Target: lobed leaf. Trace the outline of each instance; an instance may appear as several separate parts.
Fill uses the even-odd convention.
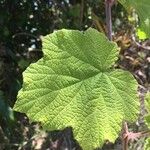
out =
[[[32,121],[40,121],[44,128],[51,130],[60,129],[70,126],[73,127],[75,137],[80,143],[84,150],[91,150],[103,144],[107,140],[114,142],[118,135],[118,133],[121,129],[123,119],[124,120],[134,121],[137,117],[139,105],[137,94],[137,82],[129,72],[118,69],[111,68],[117,59],[119,51],[115,43],[109,41],[105,36],[94,29],[91,28],[84,32],[72,30],[60,30],[44,37],[43,40],[43,47],[44,57],[37,62],[38,63],[31,64],[23,74],[24,80],[23,86],[18,95],[18,99],[14,107],[15,111],[25,112]]]

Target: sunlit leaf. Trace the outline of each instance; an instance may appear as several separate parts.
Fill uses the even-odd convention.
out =
[[[114,142],[117,137],[122,125],[122,121],[125,120],[134,121],[137,117],[139,105],[137,94],[137,82],[129,72],[118,69],[113,69],[113,65],[117,59],[118,53],[119,53],[118,48],[115,43],[109,41],[105,36],[94,29],[91,28],[84,32],[73,30],[61,30],[48,35],[43,38],[43,47],[44,57],[36,63],[30,65],[23,75],[24,79],[23,86],[18,95],[18,99],[15,105],[14,109],[27,114],[32,121],[40,121],[44,128],[51,130],[64,128],[68,126],[73,127],[73,131],[76,138],[82,146],[84,150],[91,150],[103,144],[107,140]]]

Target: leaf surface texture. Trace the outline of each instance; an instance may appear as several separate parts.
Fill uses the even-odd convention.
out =
[[[26,113],[32,121],[40,121],[44,128],[51,130],[64,128],[68,126],[73,127],[73,131],[76,139],[77,139],[84,150],[92,150],[97,147],[102,145],[106,140],[113,142],[118,137],[118,133],[121,129],[123,119],[124,120],[134,121],[137,117],[139,105],[137,94],[137,83],[131,74],[126,71],[111,68],[117,59],[119,51],[115,43],[109,41],[105,36],[94,29],[90,28],[84,32],[73,30],[68,30],[62,29],[44,37],[43,40],[43,47],[44,57],[36,63],[30,65],[23,75],[24,79],[23,86],[18,95],[18,99],[15,105],[14,109],[18,111]]]

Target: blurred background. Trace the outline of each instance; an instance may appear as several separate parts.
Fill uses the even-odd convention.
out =
[[[96,28],[97,30],[106,34],[105,15],[105,11],[104,0],[0,0],[0,150],[80,150],[82,149],[74,138],[72,132],[72,128],[67,128],[61,131],[54,131],[50,132],[42,130],[40,123],[30,123],[26,115],[15,112],[12,109],[15,102],[18,91],[22,85],[22,73],[30,64],[35,62],[41,58],[43,54],[42,52],[41,37],[51,33],[56,30],[64,28],[69,29],[85,30],[90,27]],[[150,45],[150,40],[139,40],[135,33],[135,29],[138,25],[138,21],[135,12],[127,13],[119,3],[115,3],[112,10],[113,32],[113,39],[121,48],[120,55],[115,67],[130,71],[136,78],[139,84],[139,94],[141,101],[141,113],[139,117],[138,124],[131,125],[131,129],[134,129],[132,127],[138,131],[145,128],[143,121],[143,113],[145,113],[143,106],[143,96],[148,89],[150,84],[150,51],[140,48],[137,43],[133,40],[133,36],[137,42],[146,46]],[[107,142],[102,149],[111,150],[121,150],[121,140],[118,138],[115,144]],[[134,144],[131,148],[133,150],[142,150],[144,138],[142,140]]]

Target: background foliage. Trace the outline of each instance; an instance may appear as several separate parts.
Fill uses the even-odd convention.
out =
[[[89,27],[93,27],[100,31],[105,33],[105,14],[103,1],[95,0],[27,0],[1,0],[0,3],[0,123],[1,141],[0,139],[2,149],[17,149],[33,147],[34,148],[37,146],[42,145],[44,149],[52,146],[51,142],[47,142],[44,138],[55,140],[59,139],[61,147],[64,147],[70,143],[70,147],[79,147],[75,140],[69,140],[74,138],[70,129],[66,129],[62,131],[57,131],[53,133],[48,133],[48,132],[41,134],[40,125],[36,124],[29,124],[28,119],[25,115],[13,112],[11,109],[16,101],[16,95],[22,84],[22,73],[30,63],[35,62],[42,57],[41,44],[41,37],[54,31],[55,30],[63,28],[84,30]],[[149,51],[138,47],[132,39],[133,35],[135,37],[133,26],[137,25],[137,21],[133,13],[127,14],[125,9],[119,4],[113,6],[113,23],[114,39],[122,49],[120,55],[118,63],[116,64],[116,68],[122,68],[131,72],[135,76],[139,83],[143,88],[139,90],[141,95],[149,88],[150,78],[150,55]],[[140,41],[143,45],[150,45],[150,40]],[[120,144],[112,145],[109,143],[107,146],[115,149]],[[43,140],[43,144],[36,144]]]

